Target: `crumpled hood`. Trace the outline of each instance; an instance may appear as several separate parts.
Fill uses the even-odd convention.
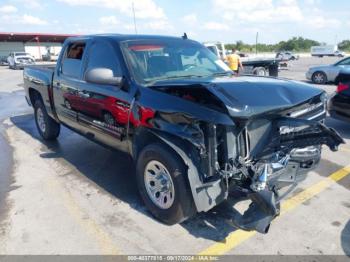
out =
[[[315,88],[308,84],[289,80],[264,77],[256,77],[244,76],[234,77],[228,77],[208,78],[204,79],[200,78],[195,78],[183,80],[169,81],[162,81],[162,85],[189,86],[200,85],[205,87],[209,90],[225,104],[229,112],[232,117],[247,118],[267,112],[278,111],[284,110],[301,104],[325,92],[320,89]]]
[[[259,77],[239,77],[235,79],[229,78],[215,80],[209,87],[212,92],[226,104],[231,116],[244,117],[249,117],[269,111],[281,110],[296,106],[313,98],[323,93],[323,91],[310,85],[298,82],[287,80]]]

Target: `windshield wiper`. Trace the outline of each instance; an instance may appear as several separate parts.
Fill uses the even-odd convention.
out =
[[[192,78],[196,77],[197,78],[204,77],[206,76],[196,75],[182,75],[180,76],[173,76],[163,77],[156,79],[148,81],[147,80],[147,84],[153,84],[160,81],[176,79],[188,78]]]
[[[234,73],[230,71],[226,71],[224,72],[220,72],[214,73],[208,76],[226,76],[230,75],[230,76],[234,75]]]

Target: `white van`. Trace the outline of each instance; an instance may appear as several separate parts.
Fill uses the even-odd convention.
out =
[[[312,46],[311,49],[311,55],[314,56],[322,57],[325,56],[335,56],[342,57],[345,55],[344,52],[338,50],[338,46],[336,45],[326,45],[322,46]]]
[[[204,45],[205,46],[211,51],[219,58],[223,60],[225,60],[226,56],[226,52],[225,45],[223,43],[219,42],[205,42]]]

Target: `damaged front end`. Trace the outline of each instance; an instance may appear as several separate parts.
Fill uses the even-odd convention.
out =
[[[156,86],[157,90],[180,99],[170,112],[159,108],[157,116],[154,120],[154,126],[158,129],[164,131],[189,142],[193,147],[182,147],[169,136],[154,131],[161,139],[175,150],[184,160],[188,168],[188,177],[194,201],[198,212],[207,211],[221,202],[230,198],[232,192],[237,191],[252,202],[243,214],[236,212],[232,217],[232,222],[238,227],[245,230],[255,230],[262,233],[267,233],[271,222],[280,213],[280,201],[290,193],[320,161],[322,145],[328,146],[332,151],[336,151],[339,145],[344,142],[337,132],[323,124],[323,120],[326,114],[324,93],[314,89],[305,89],[310,93],[300,92],[306,87],[284,82],[284,86],[272,87],[268,81],[263,88],[259,85],[240,88],[226,82],[217,86],[211,84],[195,85],[170,85]],[[259,100],[248,94],[249,87],[257,92],[268,92],[275,96],[273,101]]]
[[[343,139],[332,129],[326,127],[320,122],[312,120],[299,119],[287,117],[282,117],[272,120],[255,120],[254,122],[248,123],[236,137],[244,142],[239,143],[240,146],[236,152],[232,152],[224,159],[218,158],[218,162],[223,161],[223,168],[218,169],[217,171],[225,182],[227,193],[231,190],[237,190],[243,192],[247,198],[251,200],[249,207],[242,215],[236,214],[233,218],[234,224],[245,230],[256,230],[262,233],[267,233],[271,222],[280,213],[280,201],[286,196],[295,188],[297,184],[305,178],[306,173],[313,169],[319,163],[321,156],[321,149],[322,145],[327,145],[332,151],[336,151],[339,144],[344,143]]]

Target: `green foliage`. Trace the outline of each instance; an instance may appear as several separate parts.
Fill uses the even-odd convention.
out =
[[[350,40],[344,40],[338,44],[338,47],[340,50],[349,52],[350,50]]]
[[[311,46],[320,45],[320,43],[314,40],[309,39],[305,39],[301,37],[293,37],[293,38],[286,41],[282,41],[276,44],[260,44],[260,42],[257,46],[258,52],[270,52],[285,51],[308,52],[310,51]],[[255,52],[256,47],[255,44],[251,45],[247,44],[242,41],[238,40],[235,44],[226,44],[225,47],[227,50],[234,48],[242,52]],[[350,49],[350,45],[348,46]],[[350,44],[350,40],[349,43]]]

